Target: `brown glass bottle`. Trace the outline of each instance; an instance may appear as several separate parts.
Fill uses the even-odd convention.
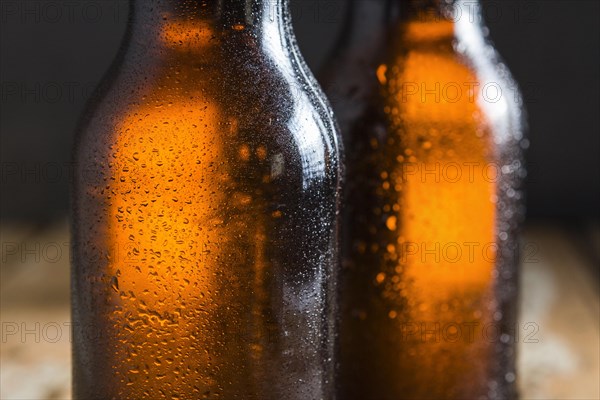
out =
[[[83,120],[76,146],[76,174],[73,192],[73,385],[75,398],[150,398],[291,399],[328,398],[332,397],[334,295],[336,259],[336,206],[340,165],[336,129],[329,106],[300,55],[294,39],[286,1],[240,0],[141,0],[133,3],[129,28],[122,51]]]
[[[508,72],[485,37],[477,2],[445,1],[379,0],[349,2],[350,17],[342,38],[321,79],[334,107],[344,139],[347,164],[347,187],[344,194],[343,265],[340,275],[340,316],[338,390],[340,399],[503,399],[515,397],[515,364],[517,272],[517,226],[522,215],[520,181],[524,173],[520,150],[524,144],[521,99]]]

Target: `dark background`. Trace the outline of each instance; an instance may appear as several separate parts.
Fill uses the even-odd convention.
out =
[[[0,130],[1,134],[0,215],[3,221],[18,220],[43,224],[66,215],[68,208],[68,191],[70,171],[70,153],[75,126],[87,98],[113,59],[124,33],[128,8],[124,0],[62,1],[1,0],[0,70],[1,90]],[[522,88],[529,116],[531,146],[528,153],[527,207],[529,220],[550,218],[573,221],[597,220],[600,201],[599,56],[599,1],[595,0],[483,0],[482,4],[492,39]],[[297,38],[309,66],[317,72],[339,33],[347,4],[346,0],[291,0]]]

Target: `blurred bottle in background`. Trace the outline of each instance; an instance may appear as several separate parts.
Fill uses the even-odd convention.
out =
[[[526,146],[521,98],[510,74],[487,39],[477,1],[410,0],[349,1],[349,16],[342,38],[322,75],[322,82],[334,106],[344,140],[347,163],[347,187],[344,194],[343,265],[340,277],[341,308],[338,389],[340,399],[503,399],[516,397],[515,357],[518,249],[516,232],[522,216],[520,181],[524,174],[521,148]]]
[[[335,124],[329,106],[303,60],[294,39],[286,0],[217,0],[134,1],[130,26],[122,51],[83,120],[76,147],[76,175],[73,193],[73,224],[74,262],[72,276],[74,340],[73,347],[73,382],[75,398],[123,398],[324,399],[332,397],[334,296],[336,256],[336,213],[340,166]]]

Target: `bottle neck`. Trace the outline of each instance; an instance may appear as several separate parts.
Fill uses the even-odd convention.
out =
[[[349,0],[347,22],[344,33],[354,42],[375,43],[383,34],[395,34],[396,28],[411,25],[417,30],[427,25],[431,26],[437,23],[441,26],[453,28],[458,23],[466,23],[481,22],[480,8],[477,0]],[[439,32],[443,34],[446,29]]]
[[[251,33],[255,38],[259,38],[268,27],[269,32],[275,32],[282,34],[288,32],[284,28],[288,13],[287,0],[134,0],[131,9],[130,25],[133,38],[149,47],[158,46],[172,47],[178,44],[184,47],[198,47],[218,43],[218,38],[229,33]]]
[[[266,19],[274,19],[284,11],[286,0],[133,0],[134,22],[140,22],[159,19],[170,19],[182,21],[187,20],[198,20],[211,21],[215,26],[224,29],[239,29],[239,25],[251,27],[259,25]]]
[[[405,0],[400,2],[399,6],[400,10],[400,20],[407,22],[431,22],[444,21],[448,22],[453,20],[455,10],[460,7],[460,0]],[[400,1],[398,0],[390,0],[393,1]]]

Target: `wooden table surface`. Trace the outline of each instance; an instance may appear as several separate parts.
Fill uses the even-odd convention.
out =
[[[522,399],[600,399],[600,312],[599,289],[594,264],[600,245],[600,232],[597,226],[591,228],[588,236],[592,238],[592,256],[581,248],[571,232],[550,224],[528,225],[523,237],[524,251],[521,274],[521,311],[519,324],[520,332],[518,347],[518,380]],[[0,360],[0,398],[5,400],[22,399],[70,399],[69,263],[68,226],[65,221],[45,227],[35,227],[18,224],[3,224],[0,228],[2,251],[0,310],[2,333]]]

